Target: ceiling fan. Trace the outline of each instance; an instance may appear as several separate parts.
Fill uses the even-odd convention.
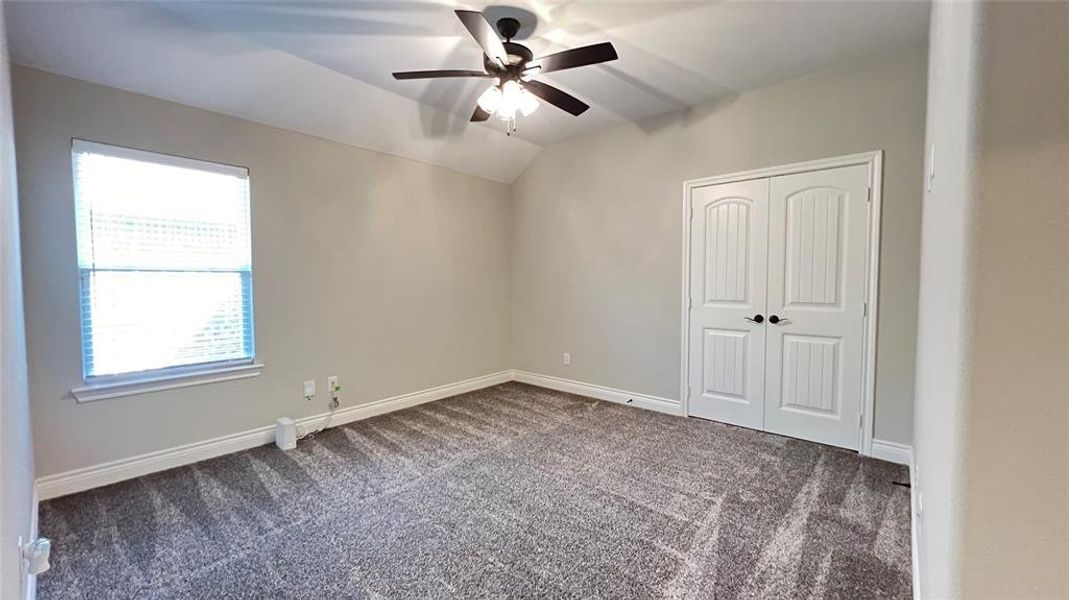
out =
[[[611,43],[605,42],[564,51],[535,59],[530,49],[512,41],[521,27],[518,19],[507,17],[497,20],[496,32],[481,12],[456,9],[456,15],[484,52],[484,70],[441,70],[396,72],[392,75],[398,80],[444,78],[485,78],[498,80],[477,100],[477,106],[470,120],[474,122],[487,121],[494,113],[505,122],[509,135],[514,131],[517,113],[527,116],[536,110],[540,99],[578,117],[590,107],[573,96],[555,87],[531,78],[545,73],[616,60],[618,56]]]

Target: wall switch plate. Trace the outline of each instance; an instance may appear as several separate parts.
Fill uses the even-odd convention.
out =
[[[570,353],[565,352],[562,357],[562,361],[564,366],[570,366],[571,362],[571,358]]]
[[[316,392],[316,385],[315,380],[306,380],[303,385],[304,393],[303,395],[306,397],[310,397],[315,396]]]

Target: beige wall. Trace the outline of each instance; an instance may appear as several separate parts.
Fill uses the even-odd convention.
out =
[[[278,416],[301,414],[301,381],[338,374],[345,407],[514,367],[664,397],[678,396],[681,184],[685,179],[876,149],[885,149],[884,232],[878,354],[876,438],[910,443],[924,92],[925,50],[916,47],[677,114],[586,136],[546,149],[510,190],[505,186],[450,171],[22,67],[15,69],[16,128],[22,189],[29,361],[39,477],[268,425]],[[77,287],[69,146],[71,136],[246,166],[252,177],[257,351],[267,368],[259,378],[80,404],[68,395],[80,382]],[[572,367],[559,366],[564,351],[572,353]]]
[[[12,120],[9,70],[3,12],[0,5],[0,598],[24,598],[25,589],[30,583],[23,573],[18,543],[31,537],[34,468],[30,432],[30,409],[28,401],[19,238],[19,219]]]
[[[936,149],[934,189],[925,196],[918,347],[915,433],[916,493],[923,506],[917,529],[921,598],[1069,598],[1069,314],[1069,109],[1069,5],[1056,3],[963,3],[945,0],[934,3],[927,143]]]
[[[978,35],[980,42],[976,144],[975,234],[970,342],[969,393],[965,410],[963,447],[962,598],[1069,598],[1069,3],[984,3],[980,12]]]
[[[283,415],[300,416],[303,379],[317,378],[321,392],[313,412],[325,411],[325,377],[338,374],[342,382],[342,408],[504,370],[509,366],[508,331],[510,208],[508,186],[448,170],[17,66],[14,72],[14,97],[20,182],[30,382],[38,477],[264,426]],[[257,355],[267,368],[256,378],[80,404],[70,397],[69,390],[80,385],[79,320],[70,144],[75,137],[249,167],[251,176],[254,280]]]
[[[582,137],[544,149],[513,186],[515,235],[513,263],[513,368],[674,399],[679,397],[682,184],[685,180],[813,159],[884,149],[885,161],[875,438],[909,444],[911,437],[925,95],[926,51],[918,47],[814,75],[673,115]],[[561,353],[571,352],[572,366],[562,367]]]

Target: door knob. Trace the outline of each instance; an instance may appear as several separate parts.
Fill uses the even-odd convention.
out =
[[[785,318],[781,318],[776,315],[771,315],[769,318],[769,322],[773,324],[789,324],[790,320]]]
[[[758,324],[762,323],[764,321],[764,317],[760,314],[757,314],[753,317],[744,317],[744,319],[750,322]]]

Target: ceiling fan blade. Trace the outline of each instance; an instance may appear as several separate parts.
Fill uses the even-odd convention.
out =
[[[473,122],[482,122],[486,121],[490,118],[491,114],[487,112],[477,105],[472,115],[470,121]]]
[[[476,11],[456,10],[455,12],[459,19],[482,49],[487,56],[498,61],[502,65],[510,64],[507,53],[497,33],[487,20],[482,13]]]
[[[540,66],[539,74],[606,62],[618,59],[617,51],[609,41],[601,43],[568,50],[538,58],[530,63],[531,67]]]
[[[441,78],[492,78],[494,76],[484,72],[467,70],[430,70],[426,71],[419,71],[397,72],[393,73],[393,77],[398,80],[424,79]]]
[[[565,92],[553,86],[537,81],[527,81],[522,84],[530,93],[555,106],[575,116],[578,116],[590,108],[587,104]]]

